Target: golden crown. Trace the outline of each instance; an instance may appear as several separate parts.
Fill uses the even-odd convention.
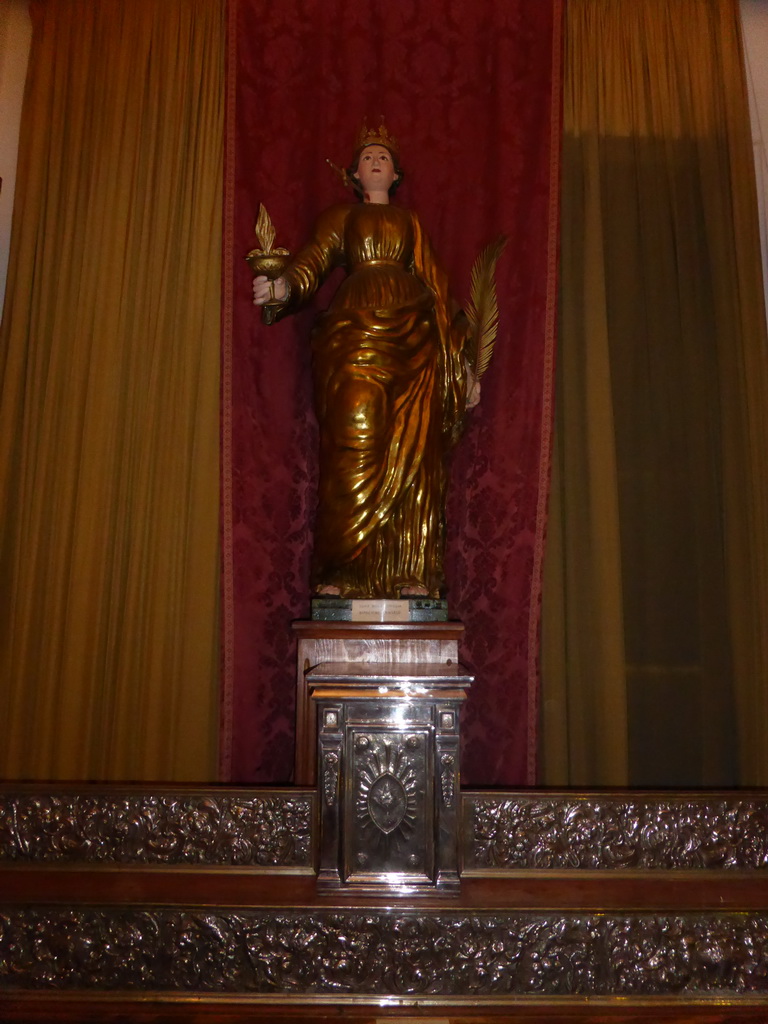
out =
[[[388,131],[382,119],[378,128],[368,128],[366,122],[364,121],[358,137],[355,153],[358,153],[367,146],[376,144],[386,147],[395,157],[399,156],[399,149],[396,139]]]

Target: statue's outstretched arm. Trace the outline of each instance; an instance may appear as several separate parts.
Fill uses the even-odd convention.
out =
[[[253,300],[255,305],[261,306],[268,304],[275,307],[269,320],[272,322],[302,307],[314,294],[334,267],[343,261],[343,244],[344,223],[349,207],[340,205],[329,208],[321,214],[314,226],[310,239],[290,260],[280,276],[272,280],[260,274],[253,281]],[[282,305],[274,306],[275,300]]]

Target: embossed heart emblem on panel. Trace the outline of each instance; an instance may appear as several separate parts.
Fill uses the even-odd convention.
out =
[[[374,823],[383,833],[388,834],[394,831],[402,822],[407,812],[408,806],[407,794],[403,785],[393,774],[388,772],[379,776],[371,785],[368,794],[368,809],[370,816]]]

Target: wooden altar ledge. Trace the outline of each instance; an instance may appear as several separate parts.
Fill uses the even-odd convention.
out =
[[[0,791],[0,1018],[7,1021],[118,1022],[352,1021],[480,1021],[705,1024],[768,1022],[768,793],[639,793],[465,792],[461,794],[463,870],[460,894],[407,895],[397,900],[318,890],[316,880],[318,793],[309,789],[255,790],[216,788],[67,787],[5,786]]]

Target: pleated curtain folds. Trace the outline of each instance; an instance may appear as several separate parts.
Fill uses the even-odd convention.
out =
[[[738,3],[727,0],[601,0],[570,0],[567,11],[564,86],[561,297],[556,455],[544,595],[543,694],[544,779],[552,784],[723,785],[768,783],[768,767],[768,363],[748,107],[744,83]]]
[[[23,121],[11,263],[0,346],[0,573],[0,712],[5,740],[0,745],[0,777],[23,778],[210,780],[215,777],[217,724],[218,411],[224,12],[220,0],[133,0],[129,3],[95,3],[88,0],[32,0],[33,39]]]
[[[23,120],[12,250],[0,345],[0,774],[7,779],[215,780],[219,714],[219,386],[226,3],[222,0],[31,0],[34,34]],[[558,399],[543,601],[541,782],[576,785],[768,785],[768,360],[738,11],[736,0],[568,0],[565,15]],[[283,162],[335,131],[339,153],[348,127],[346,110],[320,107],[324,119],[271,135]],[[509,733],[509,693],[502,702],[473,710],[467,724],[471,748],[503,763],[507,747],[491,744],[485,721]],[[278,75],[292,75],[292,35],[310,32],[301,19],[279,28],[283,10],[273,6],[274,46],[254,45]],[[420,66],[447,120],[461,99],[447,93],[458,80],[419,23],[431,59]],[[279,230],[294,230],[288,214],[316,212],[327,180],[318,173],[310,185],[273,183],[287,211]],[[279,755],[290,762],[290,696],[278,684],[246,695],[266,715],[280,716]],[[493,116],[508,116],[511,95],[530,114],[509,62],[497,61]],[[265,406],[308,384],[283,377],[269,390],[248,364],[236,370]],[[303,578],[278,553],[269,564],[268,595],[290,582],[297,606],[306,599]],[[447,203],[433,215],[447,252],[472,259]],[[499,564],[521,573],[512,551],[509,561],[495,557],[458,592],[469,609]],[[350,74],[367,74],[354,57],[366,28],[364,5],[349,5]],[[497,5],[498,13],[516,37],[534,5]],[[473,176],[461,182],[454,202],[486,202]],[[297,493],[309,493],[299,466],[274,467]],[[276,602],[262,608],[269,629],[294,614]],[[276,681],[293,653],[286,637],[269,671]],[[505,416],[522,428],[526,407],[498,398]],[[488,662],[505,648],[488,631],[480,635]],[[245,516],[236,522],[237,560],[250,523]],[[403,193],[430,172],[427,152]],[[487,463],[483,480],[495,486],[498,464]],[[311,500],[295,512],[306,533]],[[329,41],[317,59],[332,63],[337,53]],[[395,89],[407,118],[406,78]],[[535,676],[534,627],[526,671]],[[284,428],[291,438],[306,426],[303,418]],[[527,693],[519,706],[535,710],[536,694]],[[480,418],[494,402],[489,382]],[[246,733],[242,756],[257,756]],[[354,131],[363,102],[356,91]],[[441,125],[428,115],[437,144]],[[275,160],[263,155],[266,179]]]

